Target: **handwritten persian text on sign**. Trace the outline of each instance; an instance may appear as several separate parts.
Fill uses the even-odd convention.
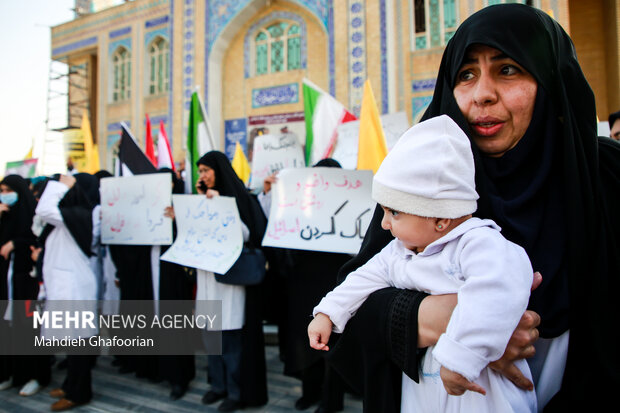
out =
[[[102,213],[101,236],[103,244],[154,245],[168,245],[172,243],[172,222],[170,218],[164,217],[164,209],[171,205],[171,178],[170,174],[157,173],[123,177],[111,177],[102,179],[100,188]]]
[[[204,195],[173,195],[173,203],[178,233],[175,242],[162,256],[162,260],[176,263],[182,265],[223,274],[235,263],[241,252],[243,244],[241,222],[236,204],[235,198],[222,196],[207,199]]]
[[[373,214],[375,203],[371,198],[372,171],[354,171],[322,167],[320,168],[286,169],[279,173],[277,183],[273,186],[272,203],[267,230],[262,245],[277,247],[319,251],[347,253],[357,253]]]
[[[262,187],[264,179],[275,172],[287,168],[301,168],[305,167],[305,162],[302,148],[296,136],[292,134],[277,135],[263,135],[256,138],[254,143],[252,167],[252,173],[250,183],[250,188],[257,188]]]

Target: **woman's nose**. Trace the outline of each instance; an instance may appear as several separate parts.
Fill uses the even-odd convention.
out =
[[[496,102],[497,98],[496,88],[495,82],[490,75],[486,74],[482,74],[479,78],[474,88],[473,95],[473,99],[476,104],[481,105],[490,104]]]

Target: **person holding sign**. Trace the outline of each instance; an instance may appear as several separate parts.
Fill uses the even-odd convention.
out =
[[[314,319],[307,328],[312,349],[326,350],[331,331],[342,332],[346,324],[370,293],[389,286],[424,291],[434,295],[459,293],[459,300],[446,330],[435,346],[429,348],[425,354],[420,376],[403,382],[403,406],[405,411],[486,412],[536,412],[535,392],[518,389],[513,383],[487,366],[501,356],[528,303],[533,271],[528,257],[523,248],[503,238],[497,225],[491,220],[471,217],[478,207],[474,179],[474,161],[468,138],[455,122],[445,115],[419,123],[404,134],[383,161],[373,180],[372,196],[384,210],[382,228],[391,232],[395,239],[363,266],[348,275],[344,282],[326,296],[313,310]],[[518,366],[525,376],[531,377],[527,363],[522,359]]]
[[[260,299],[260,286],[243,286],[218,283],[213,273],[197,269],[197,300],[222,300],[222,356],[208,355],[208,371],[211,387],[201,400],[206,404],[211,404],[224,399],[217,409],[221,411],[234,411],[245,406],[258,406],[267,403],[266,370]],[[256,247],[260,246],[266,227],[266,219],[257,200],[249,194],[242,181],[238,178],[225,154],[218,151],[211,151],[201,157],[197,162],[199,177],[196,186],[197,192],[211,198],[217,196],[229,196],[235,198],[242,224],[244,242]]]
[[[283,302],[280,338],[282,342],[281,350],[283,357],[285,374],[299,378],[302,383],[302,394],[295,404],[296,410],[305,410],[318,402],[319,406],[314,413],[330,412],[342,410],[344,398],[343,384],[340,378],[325,361],[324,354],[313,350],[307,346],[306,324],[314,306],[324,295],[336,286],[338,270],[350,259],[350,254],[277,248],[283,289],[281,294]],[[277,174],[273,174],[264,179],[263,191],[258,198],[265,213],[269,217],[271,205],[271,186],[277,182]],[[326,157],[313,166],[322,167],[341,168],[340,162]]]

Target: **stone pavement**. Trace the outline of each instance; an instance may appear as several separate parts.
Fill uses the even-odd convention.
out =
[[[151,383],[146,380],[137,378],[132,374],[119,374],[116,367],[111,366],[112,356],[100,356],[93,371],[93,400],[89,404],[70,410],[72,412],[217,412],[218,403],[208,406],[202,404],[201,399],[207,388],[206,377],[206,355],[196,356],[196,377],[190,384],[189,390],[181,400],[171,401],[169,397],[170,388],[167,383]],[[279,358],[277,345],[270,344],[266,346],[268,378],[269,403],[261,408],[244,409],[240,412],[254,413],[263,412],[296,412],[294,406],[295,400],[301,396],[300,380],[282,375],[282,364]],[[45,412],[50,411],[50,405],[56,400],[48,395],[49,390],[60,386],[66,373],[53,366],[52,375],[52,383],[35,395],[28,397],[19,396],[17,388],[0,391],[0,412],[23,413]],[[344,413],[362,413],[361,401],[346,394]],[[317,406],[313,406],[305,411],[313,412]]]

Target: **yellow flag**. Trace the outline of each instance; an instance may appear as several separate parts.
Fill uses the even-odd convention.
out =
[[[82,171],[88,173],[93,174],[100,170],[100,166],[98,148],[93,142],[92,134],[88,117],[86,111],[83,111],[83,116],[81,126],[84,148],[85,163]]]
[[[34,156],[33,155],[34,144],[30,149],[26,156],[25,155],[24,159],[30,159]]]
[[[372,170],[375,174],[388,152],[383,129],[381,123],[380,117],[370,83],[369,79],[365,81],[361,109],[360,118],[357,170]]]
[[[248,183],[250,177],[251,169],[248,161],[238,141],[236,142],[235,153],[231,163],[234,170],[239,178],[246,184]]]

